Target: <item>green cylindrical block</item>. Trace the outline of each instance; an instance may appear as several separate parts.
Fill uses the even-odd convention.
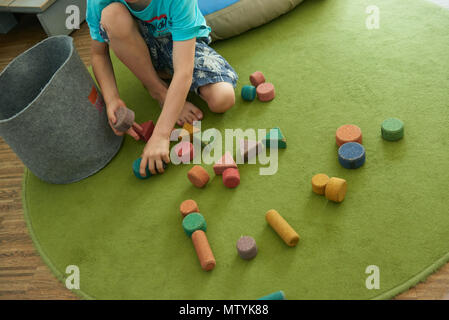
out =
[[[182,222],[182,225],[185,232],[190,238],[194,232],[198,230],[202,230],[202,231],[206,232],[207,228],[207,224],[204,217],[199,213],[192,213],[186,216],[185,216]]]
[[[403,137],[404,133],[404,125],[402,121],[398,119],[394,118],[391,118],[384,120],[381,126],[381,132],[383,139],[390,141],[395,141],[399,140]]]

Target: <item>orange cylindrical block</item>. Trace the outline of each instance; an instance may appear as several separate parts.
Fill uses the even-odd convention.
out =
[[[187,175],[189,180],[190,180],[193,185],[199,188],[203,188],[208,182],[210,178],[210,177],[208,173],[204,168],[199,165],[195,165],[189,170]]]
[[[196,230],[192,235],[192,240],[200,263],[203,270],[209,271],[215,268],[216,262],[207,238],[205,232],[201,230]]]
[[[338,128],[336,132],[336,142],[338,146],[340,146],[346,143],[351,142],[357,142],[361,144],[362,144],[362,132],[360,128],[358,126],[349,124],[351,125],[343,125]]]

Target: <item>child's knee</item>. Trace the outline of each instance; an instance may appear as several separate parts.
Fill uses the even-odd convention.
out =
[[[102,10],[100,23],[105,30],[109,38],[119,38],[127,36],[131,31],[134,26],[134,21],[126,7],[122,4],[118,2],[115,2],[110,4]]]
[[[234,106],[235,102],[235,95],[234,90],[231,85],[228,87],[219,88],[222,90],[217,91],[212,97],[208,103],[208,105],[211,111],[215,113],[223,113],[225,112]]]

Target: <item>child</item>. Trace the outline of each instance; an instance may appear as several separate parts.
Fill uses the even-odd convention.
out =
[[[126,106],[125,102],[120,99],[109,54],[110,46],[117,57],[130,69],[162,107],[162,111],[151,137],[143,151],[140,172],[144,177],[146,165],[152,174],[164,173],[163,162],[169,163],[169,136],[176,122],[180,125],[202,119],[203,115],[198,108],[185,100],[189,90],[194,91],[206,102],[212,112],[222,113],[231,108],[235,102],[234,90],[238,77],[234,70],[225,59],[208,46],[210,29],[198,7],[197,0],[126,0],[87,0],[87,19],[92,39],[91,60],[94,73],[101,89],[106,105],[110,125],[116,123],[115,112],[118,108]],[[138,139],[136,132],[131,128],[127,133]],[[172,78],[169,87],[161,78]],[[113,129],[116,135],[121,134]]]

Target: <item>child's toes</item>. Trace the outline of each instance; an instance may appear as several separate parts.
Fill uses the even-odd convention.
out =
[[[191,114],[187,114],[185,118],[186,118],[186,122],[187,122],[191,124],[192,124],[192,123],[195,119],[193,114],[189,113]]]
[[[196,110],[192,110],[192,112],[196,117],[197,120],[201,120],[203,118],[203,114],[201,110],[197,109]]]
[[[195,121],[201,120],[202,116],[201,112],[195,112],[194,110],[190,110],[192,111],[190,112],[194,122]]]

